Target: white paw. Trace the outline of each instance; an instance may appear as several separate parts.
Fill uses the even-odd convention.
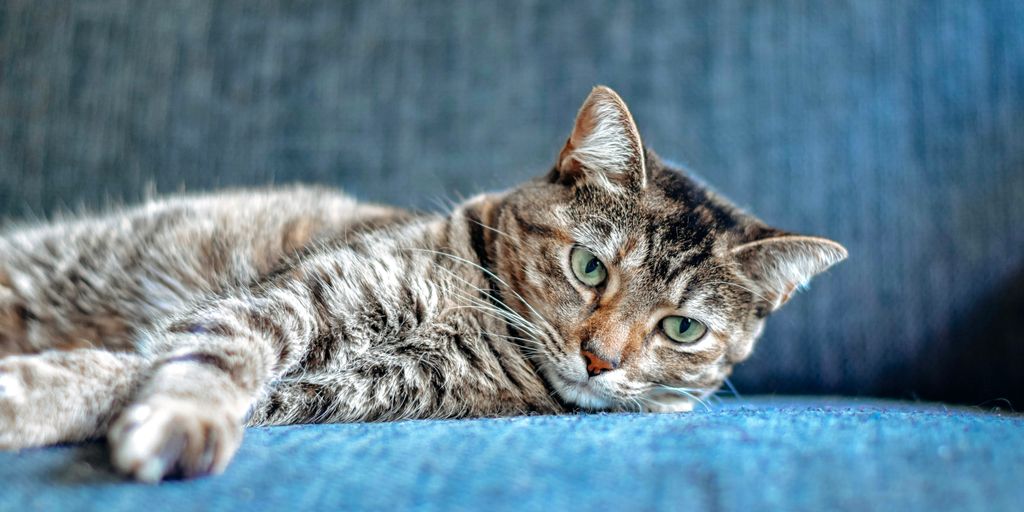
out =
[[[169,477],[192,477],[223,472],[239,445],[242,437],[242,425],[227,412],[214,407],[203,407],[187,401],[167,399],[132,406],[123,412],[108,433],[113,465],[120,471],[141,481],[154,483]]]
[[[694,407],[694,400],[687,397],[674,394],[665,393],[653,396],[644,402],[644,407],[647,412],[662,413],[668,413],[691,412]]]

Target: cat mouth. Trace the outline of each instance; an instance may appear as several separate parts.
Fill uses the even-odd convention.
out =
[[[541,378],[558,396],[565,403],[592,410],[606,410],[611,409],[619,405],[620,401],[614,397],[609,395],[608,391],[594,382],[593,378],[588,378],[585,366],[574,367],[571,363],[567,365],[563,364],[559,357],[548,354],[538,354],[527,359],[533,359],[535,369]]]
[[[690,412],[697,403],[707,408],[706,398],[714,394],[714,390],[691,390],[686,393],[670,392],[671,388],[662,390],[645,386],[639,386],[643,391],[636,389],[625,398],[615,397],[609,387],[610,382],[597,381],[600,377],[577,379],[565,376],[561,368],[556,365],[548,365],[542,373],[545,380],[564,402],[592,411],[607,411],[612,410],[650,412]],[[626,385],[630,388],[637,387]]]
[[[600,410],[612,408],[617,404],[617,400],[610,397],[589,379],[583,382],[565,377],[556,367],[543,372],[550,385],[564,401],[587,409]]]

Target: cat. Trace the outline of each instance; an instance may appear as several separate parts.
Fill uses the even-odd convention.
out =
[[[10,230],[0,237],[0,448],[13,449],[107,437],[113,466],[130,477],[150,482],[222,472],[241,442],[244,426],[565,413],[579,410],[686,411],[721,385],[735,365],[749,356],[766,318],[807,281],[847,256],[839,243],[771,228],[665,163],[644,146],[625,102],[611,89],[598,86],[590,92],[551,171],[510,191],[469,198],[446,215],[413,212],[361,202],[325,188],[297,187],[171,197],[114,212]]]

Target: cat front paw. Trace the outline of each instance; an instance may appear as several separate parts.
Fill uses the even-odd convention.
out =
[[[662,394],[654,396],[643,402],[644,406],[644,411],[655,413],[670,413],[691,412],[694,407],[694,399],[673,394]]]
[[[167,478],[178,477],[187,478],[220,473],[226,468],[242,440],[242,426],[231,414],[215,407],[205,407],[183,400],[170,399],[134,405],[125,410],[108,432],[108,442],[110,446],[113,466],[121,472],[143,482],[155,483]]]

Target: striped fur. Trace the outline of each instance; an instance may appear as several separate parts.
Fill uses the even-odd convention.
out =
[[[556,166],[547,174],[510,191],[471,198],[446,215],[421,214],[357,202],[337,192],[309,187],[170,198],[103,215],[11,230],[0,237],[0,447],[12,449],[107,436],[116,468],[141,480],[156,481],[173,474],[192,476],[223,470],[241,441],[242,426],[560,413],[580,409],[684,411],[719,386],[735,364],[748,356],[766,315],[786,301],[792,289],[846,256],[839,244],[818,238],[788,236],[741,212],[645,151],[625,104],[609,89],[594,89]],[[569,251],[583,245],[607,264],[608,285],[590,289],[575,279],[569,265]],[[673,343],[659,330],[659,320],[673,313],[698,318],[709,327],[709,335],[689,347]],[[600,375],[588,376],[587,358],[607,364]]]

